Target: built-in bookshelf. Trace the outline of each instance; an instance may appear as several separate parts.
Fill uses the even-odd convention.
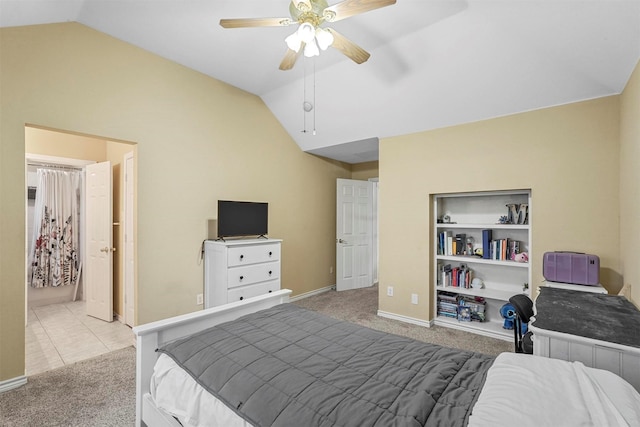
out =
[[[530,190],[437,194],[433,196],[434,212],[433,272],[432,283],[435,324],[465,330],[484,335],[508,340],[513,338],[513,330],[503,329],[504,319],[499,312],[501,308],[514,294],[523,293],[530,296],[531,270],[526,254],[531,258],[531,201]],[[482,281],[482,287],[474,286],[474,279]]]

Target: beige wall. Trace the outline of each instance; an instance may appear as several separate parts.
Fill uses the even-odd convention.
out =
[[[367,180],[371,178],[377,178],[379,174],[379,161],[371,161],[373,162],[368,162],[356,164],[351,165],[351,169],[352,175],[351,179],[358,180]]]
[[[31,126],[26,126],[24,129],[24,143],[26,153],[77,159],[90,160],[98,162],[106,160],[106,153],[107,149],[105,140],[79,135],[67,133],[53,132],[49,130]]]
[[[433,312],[430,283],[432,262],[430,194],[440,193],[510,189],[532,189],[531,221],[532,225],[531,261],[533,288],[542,282],[542,256],[544,252],[556,250],[580,251],[600,255],[602,270],[601,281],[610,289],[619,289],[621,285],[618,227],[619,192],[618,177],[619,155],[619,96],[605,98],[432,131],[384,139],[380,143],[380,220],[380,290],[391,284],[395,285],[395,295],[391,298],[380,292],[380,310],[425,320],[431,319]],[[410,293],[419,294],[420,305],[410,305]]]
[[[216,199],[260,200],[270,202],[270,236],[284,239],[282,284],[298,294],[334,284],[336,279],[327,273],[335,263],[335,179],[351,177],[350,166],[303,153],[259,98],[76,23],[0,29],[0,112],[0,330],[0,381],[24,375],[24,286],[25,216],[24,185],[25,123],[138,144],[138,274],[137,307],[139,324],[199,309],[195,296],[202,292],[203,274],[199,248],[207,235],[207,220],[216,217]]]
[[[624,285],[631,285],[631,297],[635,304],[640,306],[640,265],[638,261],[640,250],[639,240],[640,234],[640,83],[640,61],[636,67],[620,99],[621,108],[620,127],[620,219],[621,230],[620,237],[621,266],[624,276]]]

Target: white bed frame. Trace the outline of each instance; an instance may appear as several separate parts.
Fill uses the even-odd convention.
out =
[[[153,372],[155,363],[159,355],[156,351],[157,348],[167,343],[190,335],[218,324],[237,319],[242,316],[288,302],[291,291],[287,289],[240,301],[142,325],[133,328],[136,339],[136,426],[140,427],[146,425],[150,427],[163,426],[179,426],[178,422],[168,414],[155,406],[150,394],[150,382]]]

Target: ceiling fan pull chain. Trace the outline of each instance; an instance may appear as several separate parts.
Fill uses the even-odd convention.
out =
[[[316,136],[316,106],[317,108],[316,99],[316,60],[314,56],[313,61],[313,130],[312,134]]]
[[[303,117],[303,133],[307,133],[306,126],[306,114],[307,112],[305,107],[306,107],[307,100],[306,96],[307,76],[307,62],[306,58],[303,58],[303,107],[302,111]]]

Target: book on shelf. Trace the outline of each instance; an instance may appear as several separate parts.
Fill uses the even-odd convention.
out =
[[[455,235],[455,249],[452,254],[459,255],[464,255],[464,253],[466,246],[466,234],[462,233]]]
[[[491,250],[492,234],[492,230],[490,229],[483,229],[482,232],[482,236],[483,258],[486,259],[491,259]]]
[[[465,265],[463,265],[452,267],[450,263],[445,265],[438,265],[438,286],[445,287],[457,287],[469,289],[471,286],[471,282],[473,278],[473,271]]]
[[[520,242],[515,240],[507,239],[495,239],[490,242],[490,255],[489,259],[496,260],[514,260],[515,256],[520,252]]]

